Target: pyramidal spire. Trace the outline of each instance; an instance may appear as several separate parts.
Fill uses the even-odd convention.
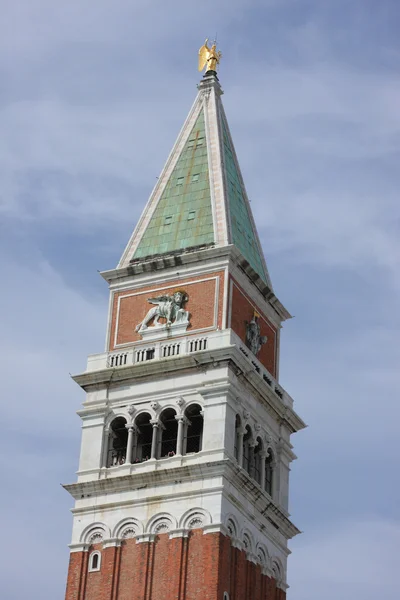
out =
[[[251,268],[272,291],[272,286],[238,162],[221,99],[223,93],[215,71],[209,69],[198,86],[198,94],[161,174],[117,267],[126,267],[133,263],[156,256],[174,254],[193,249],[234,245]]]

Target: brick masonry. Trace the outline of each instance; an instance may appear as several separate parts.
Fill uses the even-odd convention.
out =
[[[245,552],[232,546],[230,538],[220,533],[210,533],[205,536],[202,529],[190,531],[188,537],[169,539],[169,533],[159,534],[153,542],[138,543],[133,538],[122,541],[121,545],[101,549],[101,545],[92,546],[88,552],[77,552],[71,553],[67,585],[66,600],[224,600],[224,592],[229,593],[229,600],[285,600],[286,596],[285,592],[276,586],[274,579],[262,574],[261,566],[247,560]],[[93,550],[99,550],[103,553],[100,571],[88,572],[88,557]]]
[[[133,343],[141,340],[141,336],[135,332],[135,327],[145,316],[147,312],[153,305],[148,303],[147,298],[166,294],[170,294],[177,289],[183,289],[188,293],[189,299],[184,308],[190,312],[190,325],[187,334],[197,330],[212,327],[222,328],[223,300],[224,288],[224,270],[206,275],[187,278],[182,278],[169,282],[167,286],[158,284],[115,293],[112,302],[113,306],[112,313],[109,350],[113,350],[120,345]],[[217,292],[217,321],[215,324],[215,300]]]
[[[241,339],[245,342],[246,338],[246,323],[252,319],[255,310],[259,313],[260,317],[261,335],[267,336],[267,343],[262,346],[257,358],[268,370],[275,378],[276,374],[276,350],[277,338],[276,329],[271,323],[261,309],[252,302],[237,282],[231,276],[232,288],[232,293],[230,299],[231,322],[230,326]]]

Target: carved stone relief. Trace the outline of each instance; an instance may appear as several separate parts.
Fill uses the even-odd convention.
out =
[[[246,322],[246,345],[252,352],[257,357],[261,348],[267,341],[267,336],[261,336],[261,328],[259,322],[259,315],[256,312],[250,322]]]
[[[171,295],[163,295],[148,299],[148,303],[156,305],[149,309],[142,322],[137,325],[135,331],[143,335],[146,330],[167,329],[178,327],[185,330],[189,324],[189,320],[190,316],[189,312],[184,309],[185,304],[189,298],[187,293],[182,290],[177,290]],[[150,321],[153,321],[153,324],[149,326]],[[159,322],[161,318],[163,322]]]

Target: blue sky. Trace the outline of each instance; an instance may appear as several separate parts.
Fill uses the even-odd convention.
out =
[[[400,7],[396,0],[205,0],[201,3],[179,0],[71,0],[63,3],[52,0],[0,0],[3,18],[0,27],[0,264],[5,291],[0,295],[1,323],[3,450],[0,455],[3,483],[0,504],[5,554],[0,566],[2,598],[63,598],[71,527],[71,500],[59,484],[75,480],[80,434],[77,411],[84,395],[68,376],[84,369],[87,354],[103,351],[108,297],[106,286],[96,271],[115,267],[196,94],[198,46],[216,31],[224,57],[220,72],[224,103],[276,293],[296,318],[286,324],[282,337],[281,380],[310,427],[293,438],[299,460],[293,464],[291,484],[291,518],[304,533],[291,542],[292,555],[289,560],[289,600],[398,598],[396,558],[400,541],[398,428],[400,251],[399,233],[400,69]]]

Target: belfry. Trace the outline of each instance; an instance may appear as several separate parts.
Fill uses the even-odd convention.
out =
[[[206,43],[199,51],[200,67],[206,67],[196,99],[117,267],[101,274],[111,289],[105,352],[89,356],[85,372],[73,378],[88,394],[79,415],[82,420],[82,441],[77,482],[63,486],[75,500],[66,600],[282,600],[286,597],[288,541],[299,532],[288,514],[289,464],[295,458],[289,436],[306,426],[293,409],[293,400],[279,383],[280,328],[290,315],[274,293],[221,100],[223,93],[215,70],[221,55]]]

